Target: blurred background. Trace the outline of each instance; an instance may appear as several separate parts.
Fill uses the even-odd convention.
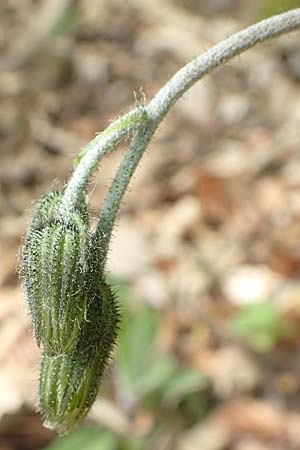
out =
[[[125,198],[112,243],[108,267],[109,277],[119,296],[123,317],[118,349],[103,381],[99,396],[86,422],[68,436],[61,438],[43,427],[41,418],[36,412],[39,353],[34,343],[18,277],[17,256],[33,202],[43,193],[62,184],[70,174],[75,155],[97,132],[143,97],[149,100],[174,72],[192,58],[234,32],[262,18],[300,5],[297,0],[81,0],[2,0],[0,4],[0,309],[0,450],[157,450],[300,450],[300,151],[300,56],[299,33],[279,38],[252,50],[219,69],[193,88],[173,109],[159,130],[140,166]],[[125,148],[111,155],[102,165],[90,185],[93,214],[95,218]]]

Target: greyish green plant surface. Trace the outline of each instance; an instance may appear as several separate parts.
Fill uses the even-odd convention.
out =
[[[59,434],[69,433],[89,411],[97,395],[102,375],[111,355],[117,336],[119,320],[118,304],[114,293],[106,280],[105,267],[110,240],[121,201],[134,172],[156,130],[174,103],[194,84],[211,71],[246,50],[263,41],[300,28],[300,8],[269,18],[229,37],[189,63],[176,73],[146,106],[139,106],[118,119],[88,144],[80,153],[76,160],[73,174],[68,182],[60,191],[47,194],[36,204],[27,236],[23,248],[23,264],[22,271],[26,296],[37,343],[43,350],[40,378],[39,399],[39,408],[44,418],[45,426],[56,429]],[[121,142],[130,137],[132,141],[111,185],[104,203],[95,229],[91,230],[87,190],[87,186],[101,159],[111,151]]]

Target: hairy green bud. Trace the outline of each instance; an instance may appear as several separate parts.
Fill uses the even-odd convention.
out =
[[[38,344],[44,345],[44,355],[41,369],[40,390],[40,407],[44,415],[46,425],[57,428],[60,433],[68,432],[88,411],[98,391],[101,376],[116,338],[118,321],[118,313],[115,300],[109,288],[104,281],[103,271],[112,231],[121,201],[133,174],[153,135],[173,105],[192,86],[211,71],[260,42],[300,28],[300,9],[295,9],[262,21],[234,34],[190,62],[178,71],[146,106],[136,108],[116,121],[86,146],[77,158],[75,170],[63,194],[49,194],[38,203],[23,250],[24,259],[23,272],[26,293]],[[87,185],[101,158],[133,133],[136,133],[112,183],[102,209],[94,234],[90,232],[86,203],[82,201]],[[102,249],[98,244],[101,235]]]
[[[50,428],[56,428],[60,435],[69,432],[88,412],[98,392],[103,372],[109,360],[118,333],[119,314],[115,295],[105,281],[103,272],[104,260],[100,235],[89,230],[89,216],[85,200],[82,195],[80,203],[65,217],[60,216],[62,193],[48,193],[35,206],[27,237],[23,247],[23,272],[25,290],[37,343],[44,348],[41,367],[39,397],[39,407],[44,417],[45,425]]]
[[[91,235],[89,228],[87,208],[84,203],[70,215],[67,220],[59,217],[58,212],[61,197],[61,193],[49,193],[36,205],[31,224],[23,250],[23,272],[26,295],[38,346],[42,343],[47,355],[57,355],[70,351],[75,344],[79,334],[81,326],[86,314],[88,305],[91,301],[89,285],[89,263],[91,251]]]
[[[109,286],[102,279],[98,284],[97,293],[94,300],[89,307],[86,320],[83,325],[79,339],[76,346],[72,352],[54,357],[44,354],[42,359],[40,381],[40,395],[39,406],[44,418],[44,425],[57,430],[59,434],[64,434],[73,429],[81,419],[85,417],[92,405],[98,392],[102,375],[108,361],[116,339],[119,320],[118,306],[114,294]]]

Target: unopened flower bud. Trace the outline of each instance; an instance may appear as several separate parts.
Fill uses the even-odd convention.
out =
[[[39,405],[44,418],[45,427],[56,429],[60,435],[70,431],[89,411],[97,395],[103,372],[108,362],[116,339],[119,320],[118,307],[112,289],[102,280],[98,285],[97,294],[89,307],[86,320],[83,325],[79,339],[76,346],[72,352],[54,357],[43,354],[40,379],[40,398]]]
[[[58,355],[71,350],[77,341],[81,326],[86,314],[88,305],[91,300],[89,286],[89,266],[91,234],[89,230],[88,213],[84,202],[67,218],[62,219],[58,214],[58,210],[61,193],[49,193],[36,205],[31,224],[23,250],[23,273],[26,296],[38,345],[42,343],[46,354],[51,355]]]

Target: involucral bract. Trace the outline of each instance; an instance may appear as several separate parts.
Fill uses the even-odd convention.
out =
[[[46,195],[36,204],[23,249],[23,260],[22,271],[25,292],[37,344],[43,349],[43,357],[41,365],[39,407],[45,419],[45,426],[57,429],[60,434],[70,431],[88,412],[98,392],[102,374],[111,354],[117,336],[119,316],[116,298],[110,287],[105,280],[103,269],[104,264],[99,239],[90,229],[90,220],[85,195],[67,217],[62,216],[59,209],[62,192],[53,192]]]

